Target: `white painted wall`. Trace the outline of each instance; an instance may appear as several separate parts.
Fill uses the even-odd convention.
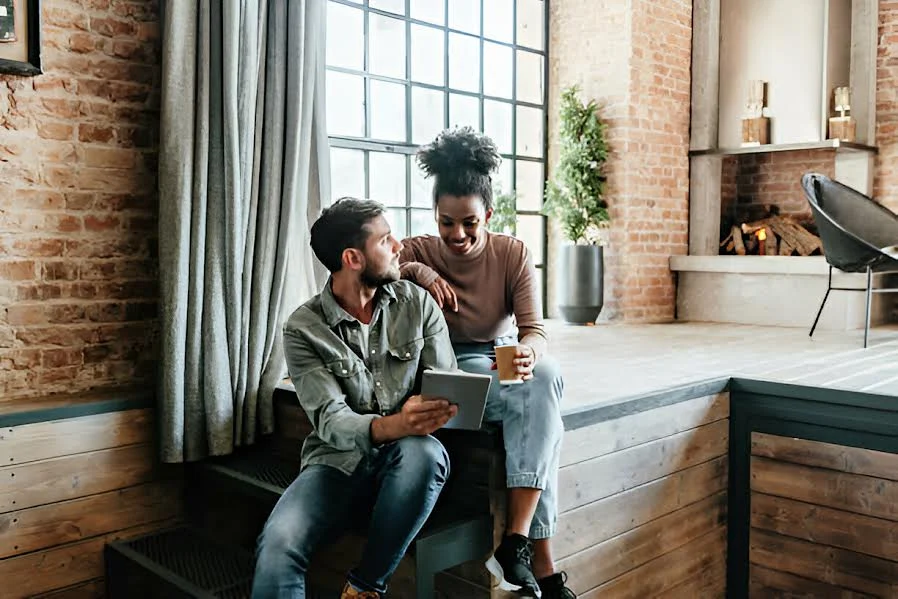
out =
[[[721,0],[721,26],[719,102],[720,106],[719,147],[738,147],[741,143],[741,121],[746,103],[748,80],[759,79],[768,81],[768,104],[771,114],[771,142],[777,144],[819,141],[825,138],[821,115],[825,61],[825,30],[828,5],[827,0]]]

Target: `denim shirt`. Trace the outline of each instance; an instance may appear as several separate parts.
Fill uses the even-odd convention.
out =
[[[398,412],[406,399],[419,388],[421,372],[428,368],[455,369],[457,364],[445,320],[438,305],[425,290],[407,281],[399,281],[382,286],[375,297],[375,306],[369,330],[367,353],[363,356],[361,324],[336,302],[329,280],[323,291],[297,309],[284,324],[284,344],[287,366],[299,400],[314,429],[305,441],[302,452],[302,468],[316,463],[332,466],[348,474],[353,472],[362,458],[374,451],[370,434],[370,426],[373,419]]]

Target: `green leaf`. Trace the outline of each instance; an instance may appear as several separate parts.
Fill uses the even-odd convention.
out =
[[[576,243],[595,243],[599,241],[597,232],[608,225],[610,218],[604,198],[605,176],[604,169],[608,155],[605,123],[599,118],[597,103],[593,99],[584,104],[578,98],[579,86],[571,86],[562,92],[560,111],[559,158],[555,168],[554,176],[547,184],[543,214],[554,218],[560,225],[566,237]]]

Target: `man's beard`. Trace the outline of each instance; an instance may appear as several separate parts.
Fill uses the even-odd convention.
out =
[[[380,272],[376,272],[367,264],[365,270],[361,273],[360,278],[361,282],[366,286],[370,288],[377,288],[400,279],[400,274],[398,268],[391,264],[388,268]]]

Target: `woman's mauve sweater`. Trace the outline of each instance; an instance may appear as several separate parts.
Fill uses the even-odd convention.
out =
[[[452,252],[439,237],[430,235],[413,237],[404,240],[400,258],[402,277],[427,288],[440,276],[455,289],[458,300],[458,313],[445,305],[443,310],[453,342],[492,342],[498,337],[512,334],[516,320],[520,342],[531,346],[538,357],[544,354],[546,346],[540,296],[531,254],[523,242],[508,235],[485,232],[467,254],[459,255]]]

